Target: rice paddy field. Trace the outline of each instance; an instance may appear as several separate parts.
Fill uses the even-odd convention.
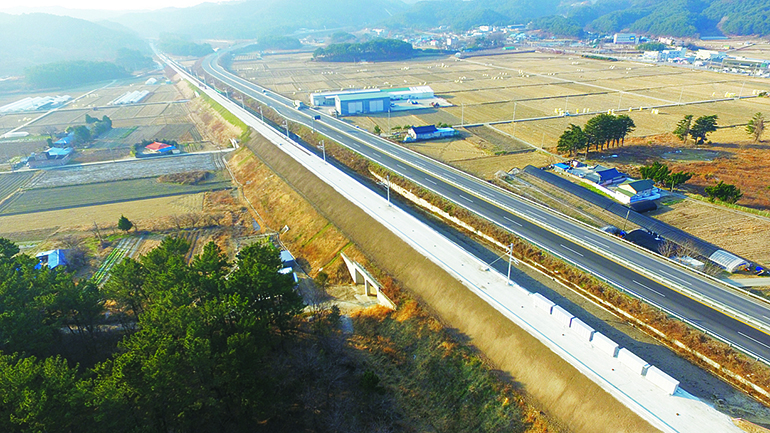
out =
[[[770,91],[770,80],[663,65],[657,65],[627,61],[610,62],[548,53],[525,53],[466,59],[449,57],[381,63],[331,63],[311,62],[309,54],[281,54],[234,63],[233,67],[239,74],[287,96],[305,100],[310,92],[373,87],[382,88],[427,85],[455,106],[445,108],[391,113],[390,125],[445,123],[454,125],[517,121],[515,128],[510,124],[499,126],[502,130],[538,147],[553,147],[560,134],[570,123],[583,124],[590,116],[577,114],[613,111],[630,115],[638,126],[633,136],[646,136],[670,132],[684,114],[718,114],[720,126],[740,126],[721,130],[713,136],[714,141],[745,137],[741,127],[756,111],[768,111],[770,102],[767,98],[725,99],[726,95],[751,96],[761,91]],[[385,131],[387,115],[350,117],[350,121],[371,130],[376,122]],[[560,111],[569,112],[570,116],[552,119]],[[653,115],[650,107],[675,106],[661,108]]]

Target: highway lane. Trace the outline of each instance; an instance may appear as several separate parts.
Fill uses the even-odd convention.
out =
[[[226,72],[209,57],[203,65],[207,72],[257,100],[272,107],[291,121],[311,126],[310,115],[320,115],[321,119],[314,122],[315,128],[320,132],[404,176],[552,252],[596,275],[688,321],[765,359],[770,359],[770,335],[755,328],[769,325],[770,311],[766,305],[758,304],[724,289],[717,284],[686,272],[680,268],[642,253],[635,248],[513,196],[507,192],[438,162],[429,159],[347,124],[316,110],[294,110],[291,100]],[[666,281],[693,296],[703,296],[728,305],[744,320],[756,320],[755,326],[750,326],[666,286],[657,280]],[[610,259],[601,251],[606,251],[619,258],[620,264]],[[632,269],[646,269],[650,277]]]

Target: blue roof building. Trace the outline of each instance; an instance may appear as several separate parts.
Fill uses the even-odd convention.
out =
[[[50,269],[54,269],[59,266],[66,266],[67,262],[65,256],[66,250],[58,249],[38,253],[35,258],[38,258],[39,262],[35,267],[35,269],[40,269],[44,266],[46,266]]]
[[[70,147],[72,143],[74,140],[74,133],[71,132],[66,136],[54,142],[53,143],[54,146],[59,147]]]

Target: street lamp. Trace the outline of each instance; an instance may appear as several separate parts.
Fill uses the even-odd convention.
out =
[[[321,140],[320,143],[321,144],[317,147],[320,148],[322,150],[323,154],[323,159],[325,163],[326,161],[326,156],[324,140]]]
[[[511,265],[512,257],[513,243],[511,243],[509,247],[508,258],[508,264],[507,279],[507,283],[510,287],[511,283]]]
[[[288,120],[286,119],[284,119],[284,126],[286,131],[286,135],[290,140],[288,124]]]
[[[258,106],[259,112],[260,112],[261,120],[264,124],[264,117],[262,111],[262,107],[260,106],[262,105]]]
[[[387,198],[388,206],[390,206],[391,205],[390,200],[390,185],[389,174],[386,174],[387,184]]]

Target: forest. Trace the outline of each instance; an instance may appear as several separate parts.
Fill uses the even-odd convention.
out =
[[[94,82],[128,77],[129,73],[122,67],[110,62],[97,62],[78,60],[80,61],[65,61],[32,66],[25,69],[25,80],[29,86],[36,88],[67,87],[79,85]]]
[[[0,407],[0,431],[7,432],[281,432],[372,432],[403,431],[419,424],[447,431],[524,432],[530,425],[522,415],[527,408],[510,386],[503,385],[470,349],[458,348],[443,331],[409,304],[396,316],[381,308],[352,316],[358,333],[351,344],[340,330],[341,315],[338,307],[313,300],[307,308],[290,274],[282,274],[278,250],[269,244],[256,243],[242,249],[231,262],[213,241],[188,262],[189,243],[171,235],[142,257],[125,259],[113,268],[110,279],[100,288],[90,280],[76,280],[68,271],[39,268],[36,259],[20,253],[17,245],[0,237]]]
[[[375,61],[396,60],[409,58],[414,55],[414,50],[411,44],[403,41],[392,39],[376,39],[368,42],[358,43],[349,43],[331,44],[324,48],[319,48],[314,51],[313,55],[313,59],[317,61],[338,62],[353,62],[365,60],[370,61]]]
[[[207,43],[199,44],[186,40],[179,36],[168,34],[162,34],[158,43],[158,47],[163,51],[172,54],[182,56],[202,57],[213,52],[211,45]]]

